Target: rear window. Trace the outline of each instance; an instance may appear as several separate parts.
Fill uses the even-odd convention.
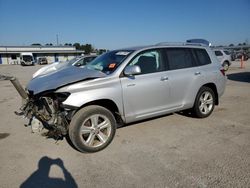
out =
[[[194,60],[191,52],[190,49],[184,48],[168,48],[165,50],[166,52],[168,63],[169,69],[172,70],[187,68],[195,66],[194,65]]]
[[[206,50],[204,49],[194,49],[195,54],[197,58],[197,63],[199,66],[202,65],[206,65],[211,63],[211,60]]]

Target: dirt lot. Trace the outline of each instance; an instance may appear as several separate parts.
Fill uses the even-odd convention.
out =
[[[118,129],[116,136],[111,145],[103,151],[92,154],[82,154],[71,148],[65,140],[56,143],[52,140],[48,140],[35,134],[31,134],[30,128],[23,127],[27,120],[18,117],[13,113],[20,106],[20,98],[9,81],[0,81],[0,181],[0,187],[4,188],[25,187],[92,187],[169,187],[250,187],[250,113],[249,109],[250,101],[250,61],[247,61],[245,69],[239,69],[239,62],[234,62],[228,73],[228,80],[225,93],[212,115],[205,119],[195,119],[178,114],[174,114],[135,124]],[[32,73],[42,66],[22,67],[17,65],[7,66],[1,65],[0,73],[15,75],[20,79],[21,83],[26,84],[31,77]]]

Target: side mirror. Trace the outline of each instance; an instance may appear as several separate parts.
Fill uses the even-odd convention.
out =
[[[141,72],[141,68],[137,65],[130,65],[132,66],[127,66],[124,71],[124,73],[126,76],[130,76],[140,74]]]

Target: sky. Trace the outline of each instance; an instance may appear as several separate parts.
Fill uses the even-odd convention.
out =
[[[78,42],[82,44],[90,43],[96,48],[100,48],[113,49],[132,46],[147,45],[163,42],[183,42],[191,38],[201,38],[209,40],[214,45],[223,45],[236,44],[245,42],[250,43],[250,0],[145,0],[42,0],[0,0],[0,45],[29,45],[33,43],[39,43],[43,45],[47,43],[51,43],[56,44],[56,35],[58,35],[59,43],[61,44]]]

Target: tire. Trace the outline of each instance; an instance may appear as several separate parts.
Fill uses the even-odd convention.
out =
[[[202,118],[208,117],[212,112],[214,108],[215,104],[215,96],[214,92],[211,88],[203,86],[199,91],[196,97],[194,106],[192,110],[195,117]]]
[[[229,68],[229,62],[225,61],[225,63],[224,61],[222,65],[224,69],[224,71],[227,71]]]
[[[73,117],[69,126],[69,137],[75,147],[81,152],[96,152],[101,150],[105,148],[110,144],[114,137],[116,130],[116,121],[112,113],[107,109],[103,107],[95,105],[91,105],[83,108],[78,111]]]

